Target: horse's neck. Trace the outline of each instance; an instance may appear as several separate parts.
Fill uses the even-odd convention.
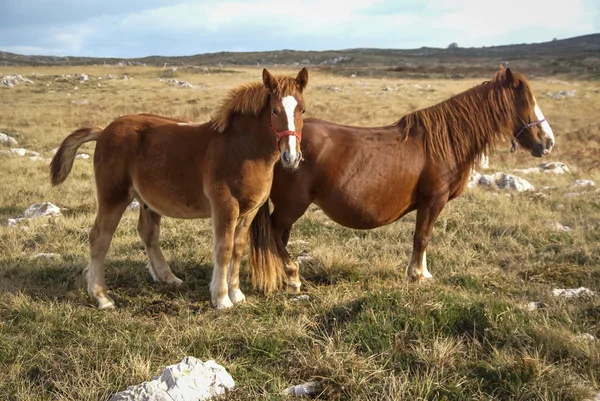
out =
[[[240,152],[254,159],[261,159],[267,162],[275,163],[279,155],[275,138],[275,134],[271,130],[269,114],[262,112],[260,116],[240,115],[233,116],[230,126],[230,135],[235,138],[235,143]]]

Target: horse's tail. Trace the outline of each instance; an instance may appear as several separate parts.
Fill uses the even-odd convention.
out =
[[[50,174],[51,182],[53,186],[60,184],[67,178],[72,168],[76,153],[79,147],[84,143],[97,140],[104,128],[99,127],[94,127],[92,128],[81,128],[75,131],[65,138],[53,158],[50,164]]]
[[[284,275],[283,261],[278,253],[275,239],[272,233],[268,199],[260,208],[257,214],[251,224],[250,231],[250,257],[249,257],[251,276],[253,286],[262,289],[265,293],[269,293],[282,287]]]

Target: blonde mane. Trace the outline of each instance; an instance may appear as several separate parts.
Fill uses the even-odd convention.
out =
[[[487,154],[500,142],[505,139],[513,139],[514,128],[519,122],[515,105],[519,91],[523,92],[528,105],[532,106],[535,102],[529,84],[523,76],[513,72],[519,83],[519,88],[507,87],[504,77],[504,71],[499,71],[491,81],[487,81],[436,105],[408,114],[399,121],[405,123],[404,134],[406,139],[413,127],[422,127],[425,132],[425,151],[429,156],[449,161],[453,155],[459,165],[473,164],[482,153]]]
[[[214,129],[220,132],[224,132],[228,128],[231,118],[236,114],[242,114],[259,115],[265,106],[268,100],[269,90],[264,86],[263,82],[252,82],[252,83],[241,85],[231,90],[211,118],[211,124]],[[298,88],[296,79],[288,76],[274,76],[274,81],[276,85],[273,95],[280,99],[286,96],[293,96],[297,93]]]

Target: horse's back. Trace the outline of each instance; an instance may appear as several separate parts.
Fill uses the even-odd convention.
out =
[[[98,140],[94,161],[99,193],[123,192],[124,188],[140,198],[150,207],[161,214],[173,217],[189,218],[206,217],[210,215],[208,203],[203,191],[203,163],[212,133],[200,126],[182,125],[172,120],[154,116],[131,115],[118,118],[106,127]],[[100,185],[107,187],[100,190]]]

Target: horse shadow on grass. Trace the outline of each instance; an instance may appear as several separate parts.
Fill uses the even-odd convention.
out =
[[[106,269],[106,282],[109,293],[116,303],[118,308],[146,308],[151,315],[154,311],[172,314],[173,304],[181,304],[183,300],[197,310],[210,308],[210,297],[209,286],[213,268],[212,264],[201,261],[179,260],[171,260],[170,265],[174,273],[184,281],[182,285],[176,286],[154,282],[148,270],[146,262],[128,260],[124,258],[120,260],[107,260]],[[95,303],[87,295],[85,273],[86,261],[42,260],[12,261],[0,267],[0,294],[23,294],[35,301],[68,304],[75,306],[94,307]],[[242,290],[246,290],[243,279]]]
[[[389,280],[396,280],[404,278],[404,269],[398,268],[369,270],[367,266],[368,262],[354,263],[356,262],[335,261],[331,263],[327,263],[320,258],[306,257],[307,253],[303,253],[297,259],[301,279],[303,286],[334,286],[341,283],[359,283],[368,281],[367,278],[373,278],[375,275],[378,279]]]

